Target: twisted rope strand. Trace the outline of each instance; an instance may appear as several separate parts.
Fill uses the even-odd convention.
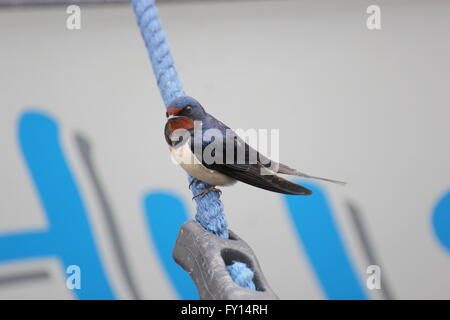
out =
[[[166,107],[176,98],[185,96],[172,56],[158,17],[158,11],[153,0],[131,0],[139,27],[147,48],[152,65],[153,71],[162,97]],[[195,198],[197,206],[195,218],[206,230],[223,238],[229,238],[226,220],[223,211],[223,204],[220,199],[220,193],[212,191]],[[234,282],[247,289],[256,290],[253,280],[254,272],[243,263],[234,261],[234,263],[226,267]],[[197,195],[204,190],[212,186],[189,175],[188,177],[193,195]]]
[[[155,0],[132,0],[132,4],[135,12],[136,18],[148,51],[154,74],[157,80],[161,95],[166,106],[176,98],[186,95],[182,89],[181,81],[179,80],[177,71],[166,40],[164,31],[161,28],[161,23],[158,17],[158,10],[154,4]]]

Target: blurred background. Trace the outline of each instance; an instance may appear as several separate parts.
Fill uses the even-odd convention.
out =
[[[450,98],[450,1],[292,1],[160,1],[156,3],[186,92],[201,101],[207,110],[233,128],[280,129],[280,160],[304,172],[347,181],[347,187],[304,181],[316,191],[312,197],[286,197],[241,184],[223,190],[223,199],[230,229],[246,240],[253,249],[273,290],[283,299],[450,299],[450,155],[449,140]],[[163,135],[165,111],[130,3],[80,3],[81,29],[69,30],[66,25],[68,3],[61,1],[0,0],[0,157],[0,299],[196,299],[195,288],[186,274],[172,261],[171,251],[181,223],[194,215],[195,208],[184,171],[172,163]],[[381,30],[369,30],[366,25],[369,5],[380,6]],[[381,277],[381,289],[373,288],[373,276]],[[72,286],[78,274],[81,287]],[[373,274],[373,265],[379,266],[380,273]]]

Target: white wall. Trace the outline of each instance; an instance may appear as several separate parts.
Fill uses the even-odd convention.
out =
[[[338,224],[361,281],[365,281],[366,260],[344,202],[348,199],[355,201],[363,213],[373,244],[396,298],[450,298],[449,254],[436,238],[431,222],[432,208],[450,186],[449,116],[450,86],[449,1],[376,1],[382,10],[382,30],[370,32],[366,27],[366,7],[374,1],[262,1],[224,2],[185,2],[161,3],[160,13],[186,92],[200,100],[209,112],[234,128],[279,128],[281,137],[281,160],[306,172],[347,180],[348,186],[323,185],[330,195]],[[82,5],[82,30],[69,32],[65,27],[65,6],[54,6],[0,9],[0,153],[0,233],[46,226],[47,221],[17,146],[16,128],[18,116],[30,106],[36,106],[58,119],[66,152],[84,198],[108,277],[119,298],[130,298],[130,293],[120,272],[98,203],[74,142],[73,133],[82,131],[94,144],[99,173],[111,200],[130,264],[143,298],[176,298],[148,236],[141,205],[142,194],[153,189],[170,189],[182,197],[193,213],[194,208],[183,171],[172,164],[163,137],[164,109],[130,5]],[[324,295],[296,236],[281,196],[240,184],[222,191],[229,226],[252,246],[274,291],[283,299],[321,299]],[[1,263],[0,274],[40,266],[51,272],[50,280],[0,286],[0,298],[34,298],[71,297],[64,286],[64,273],[56,258]],[[372,291],[370,297],[380,297]]]

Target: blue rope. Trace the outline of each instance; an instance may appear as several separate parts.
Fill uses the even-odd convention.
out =
[[[161,23],[158,17],[158,11],[155,5],[155,0],[131,0],[140,30],[148,51],[152,65],[154,74],[157,80],[161,95],[167,108],[174,99],[185,95],[167,43],[164,32],[161,27]],[[206,230],[223,238],[229,238],[226,220],[223,211],[223,205],[220,199],[220,193],[214,191],[195,198],[197,206],[195,218]],[[255,286],[253,282],[253,272],[244,263],[238,262],[233,262],[233,264],[227,267],[233,280],[238,284],[249,289],[255,290]],[[191,187],[191,192],[196,195],[211,185],[195,179],[191,176],[188,177]]]
[[[165,38],[165,34],[161,27],[161,23],[158,17],[158,11],[153,0],[132,0],[133,5],[138,24],[149,54],[153,69],[160,91],[161,95],[166,106],[173,100],[178,97],[185,95],[180,82],[169,48]]]
[[[204,196],[195,197],[195,199],[197,206],[197,210],[195,218],[205,229],[223,238],[228,238],[229,236],[226,219],[223,210],[223,204],[220,199],[220,192],[207,192]],[[207,188],[212,186],[200,180],[195,180],[191,186],[191,190],[194,195],[198,194]],[[195,179],[189,175],[188,179],[190,183]]]
[[[248,268],[246,264],[241,262],[235,261],[234,261],[232,265],[227,266],[227,269],[235,283],[236,283],[242,287],[252,290],[256,291],[256,287],[253,281],[254,274],[252,270]]]

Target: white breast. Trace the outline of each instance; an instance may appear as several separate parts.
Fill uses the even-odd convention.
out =
[[[190,145],[189,139],[180,146],[172,147],[168,146],[173,157],[180,166],[191,175],[196,178],[209,184],[215,186],[221,186],[230,185],[236,182],[236,180],[221,173],[207,168],[198,160],[191,150]]]

